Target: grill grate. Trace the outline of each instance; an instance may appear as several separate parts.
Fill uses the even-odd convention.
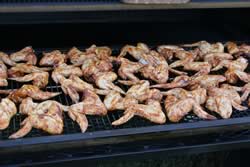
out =
[[[87,132],[91,132],[109,130],[119,129],[132,128],[146,127],[158,125],[144,119],[136,116],[126,123],[122,125],[118,126],[112,126],[111,123],[119,118],[123,115],[123,111],[113,111],[115,112],[110,112],[105,116],[87,116],[89,123],[88,127]],[[0,140],[7,140],[10,135],[20,129],[20,124],[26,116],[20,115],[18,112],[12,119],[8,128],[0,132]],[[63,135],[70,134],[79,133],[81,132],[78,124],[73,121],[68,117],[67,113],[64,113],[64,128]],[[189,123],[193,123],[205,120],[200,118],[193,114],[194,113],[190,113],[184,117],[180,122],[183,123]],[[69,105],[73,104],[69,96],[62,94],[51,99],[57,101],[65,105]],[[46,132],[33,128],[31,132],[23,138],[37,137],[46,136],[50,136]],[[233,110],[233,113],[230,119],[245,117],[250,117],[250,109],[245,111],[241,111]],[[48,86],[46,88],[47,91],[56,92],[62,92],[60,85],[58,85],[50,78]],[[4,87],[1,89],[16,89],[21,87],[25,83],[19,83],[15,81],[9,81],[9,87]],[[207,111],[209,113],[215,116],[219,119],[221,119],[217,114],[213,112]],[[38,58],[41,57],[41,52],[38,48],[37,53]],[[165,125],[161,126],[166,126],[170,124],[177,124],[167,121]],[[120,86],[126,90],[129,88],[121,85]],[[65,49],[59,49],[62,51],[68,51]],[[117,55],[117,49],[113,53]],[[242,105],[247,106],[246,101]],[[49,51],[51,50],[46,50]]]

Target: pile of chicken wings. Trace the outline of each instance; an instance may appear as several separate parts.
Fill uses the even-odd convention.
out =
[[[11,54],[0,52],[0,87],[8,87],[8,80],[24,83],[22,87],[15,89],[0,89],[0,93],[3,97],[0,103],[0,130],[6,129],[9,125],[11,118],[18,113],[27,116],[21,123],[21,128],[8,138],[19,138],[25,136],[34,128],[40,129],[51,134],[62,134],[64,124],[63,111],[73,120],[77,122],[82,132],[86,131],[88,127],[88,121],[86,115],[92,115],[105,116],[109,112],[123,111],[123,116],[111,123],[116,126],[126,123],[136,115],[157,124],[163,124],[168,120],[172,122],[178,122],[191,111],[200,118],[208,120],[213,120],[220,117],[225,119],[230,118],[234,109],[244,112],[248,107],[241,104],[247,100],[250,93],[250,74],[246,72],[248,65],[248,58],[250,54],[250,45],[243,44],[239,45],[233,42],[221,43],[208,43],[206,40],[191,44],[178,45],[162,45],[153,50],[143,43],[139,43],[135,46],[129,45],[124,46],[118,55],[113,55],[110,47],[98,47],[94,45],[84,50],[73,47],[66,53],[56,50],[49,52],[43,52],[43,56],[39,60],[31,46]],[[71,98],[73,104],[69,106],[50,99],[63,93]],[[50,77],[61,88],[62,92],[49,92],[45,90],[49,81]]]

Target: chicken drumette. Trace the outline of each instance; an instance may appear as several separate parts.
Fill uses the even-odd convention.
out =
[[[9,125],[11,119],[17,112],[16,106],[10,99],[6,98],[5,98],[1,100],[0,105],[0,130],[2,130],[6,129]]]
[[[207,96],[206,91],[207,90],[203,88],[199,88],[192,91],[188,91],[184,89],[180,88],[176,88],[162,93],[167,96],[164,103],[167,114],[167,115],[170,121],[174,122],[178,122],[186,115],[193,110],[194,113],[199,117],[205,119],[211,120],[216,119],[215,117],[209,114],[205,111],[204,111],[200,105],[205,103]]]
[[[26,47],[19,51],[11,54],[10,57],[11,60],[15,62],[19,62],[23,61],[28,63],[26,64],[36,65],[37,61],[37,58],[32,47],[28,46],[29,47]]]

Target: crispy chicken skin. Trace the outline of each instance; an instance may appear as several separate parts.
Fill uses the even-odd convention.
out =
[[[59,50],[54,50],[54,51],[46,53],[44,51],[43,56],[41,59],[39,63],[40,66],[59,66],[61,64],[65,63],[66,59],[66,55],[61,53]]]
[[[211,120],[216,119],[215,117],[209,114],[205,111],[204,111],[200,105],[205,103],[207,95],[206,94],[206,89],[202,88],[199,88],[192,91],[188,91],[184,89],[180,88],[176,88],[162,93],[168,96],[167,97],[164,102],[167,115],[170,121],[174,122],[178,122],[186,115],[193,110],[194,113],[199,117],[205,119]]]
[[[6,129],[9,125],[11,118],[17,113],[17,109],[15,104],[9,99],[7,98],[5,98],[1,100],[0,105],[0,130],[2,130]]]
[[[26,47],[19,51],[11,54],[10,57],[11,60],[15,62],[20,62],[22,61],[28,63],[26,64],[36,65],[37,61],[37,58],[32,47],[28,46],[29,47]]]
[[[49,73],[47,72],[33,72],[35,73],[28,74],[24,76],[20,77],[10,78],[7,79],[18,81],[16,82],[28,82],[32,81],[32,84],[40,88],[43,88],[47,86],[49,77]]]
[[[176,53],[176,52],[180,51],[184,51],[184,49],[178,46],[174,45],[161,45],[157,47],[157,51],[164,57],[165,57],[166,60],[172,60]]]
[[[217,53],[216,52],[214,53],[209,53],[205,55],[204,56],[204,61],[209,63],[212,67],[216,67],[222,60],[232,60],[233,58],[233,56],[231,54],[227,53],[219,53],[221,52]]]
[[[83,64],[84,62],[85,61],[90,58],[90,59],[95,57],[96,55],[93,53],[88,53],[80,51],[78,48],[74,47],[72,48],[71,48],[67,54],[67,56],[70,60],[71,63],[78,66],[79,64],[79,66]]]
[[[58,92],[49,92],[40,90],[37,86],[31,85],[24,85],[20,88],[12,91],[11,92],[8,97],[10,99],[14,102],[17,103],[21,102],[24,98],[29,97],[36,100],[46,100],[56,96],[62,93]]]
[[[246,107],[242,106],[241,105],[241,99],[237,91],[233,89],[229,88],[217,88],[213,87],[215,88],[209,88],[208,91],[208,98],[206,102],[206,108],[217,113],[223,118],[225,119],[230,118],[230,117],[232,113],[232,107],[233,107],[240,111],[248,109]]]
[[[7,65],[11,66],[15,66],[17,64],[15,62],[11,60],[9,56],[5,53],[4,52],[0,52],[0,60],[6,64]]]
[[[0,60],[0,86],[7,86],[8,85],[7,76],[7,68],[5,64]]]
[[[29,133],[32,129],[33,128],[40,129],[49,133],[50,134],[61,134],[63,131],[63,118],[62,111],[60,107],[54,103],[51,103],[53,104],[47,106],[43,113],[39,114],[30,113],[28,116],[21,124],[22,127],[16,132],[10,136],[9,137],[10,139],[14,139],[23,137]]]

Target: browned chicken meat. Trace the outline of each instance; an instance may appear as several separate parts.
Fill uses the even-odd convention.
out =
[[[11,60],[9,56],[5,53],[4,52],[0,52],[0,60],[6,64],[10,66],[14,66],[17,64],[15,62]]]
[[[139,82],[139,80],[134,74],[139,72],[140,70],[144,65],[140,63],[136,62],[133,62],[125,58],[121,58],[118,60],[121,64],[119,68],[118,73],[121,78],[125,80],[127,80],[127,79],[132,82],[135,83]]]
[[[85,132],[88,126],[88,122],[85,115],[100,115],[102,116],[107,114],[107,110],[105,107],[105,106],[97,94],[92,91],[88,89],[83,90],[83,94],[82,101],[76,104],[71,105],[68,112],[70,118],[78,123],[80,127],[82,132]]]
[[[32,81],[32,84],[40,88],[43,88],[47,86],[49,77],[49,73],[47,72],[33,72],[35,73],[28,74],[24,76],[20,77],[10,78],[7,79],[14,80],[20,82],[28,82]]]
[[[28,113],[28,117],[21,123],[22,128],[10,136],[8,137],[11,139],[21,138],[22,137],[28,134],[32,129],[33,128],[40,129],[49,133],[50,134],[61,134],[63,131],[63,117],[61,108],[57,105],[57,104],[53,103],[51,105],[47,105],[43,111],[44,112],[39,114],[35,113]]]
[[[0,105],[0,130],[2,130],[6,129],[9,125],[11,118],[17,113],[17,109],[15,104],[9,99],[7,98],[5,98],[1,100]]]
[[[54,50],[54,51],[47,53],[45,53],[44,51],[43,56],[41,59],[39,63],[40,66],[59,66],[60,64],[64,64],[66,60],[66,55],[61,53],[59,50]]]
[[[92,85],[85,82],[79,78],[79,77],[75,75],[71,75],[69,79],[64,78],[66,77],[61,76],[59,80],[59,82],[63,91],[67,96],[68,94],[74,103],[80,102],[79,101],[79,97],[80,99],[78,92],[82,92],[86,89],[90,89],[88,90],[94,91],[94,87]]]
[[[11,54],[10,57],[11,60],[15,62],[27,62],[27,64],[36,65],[37,61],[37,58],[32,47],[28,46],[29,47],[26,47],[19,51]]]
[[[242,102],[243,101],[247,100],[248,97],[250,93],[250,83],[248,83],[244,85],[241,90],[243,93],[241,97]]]
[[[9,95],[8,94],[8,98],[12,100],[13,102],[17,103],[21,102],[24,98],[29,97],[30,97],[36,100],[46,100],[56,96],[62,93],[58,92],[49,92],[40,90],[37,86],[31,85],[23,85],[21,88],[11,91]]]
[[[209,53],[205,55],[204,56],[204,61],[209,63],[212,67],[216,67],[222,60],[232,60],[233,58],[234,57],[230,54],[226,53]]]
[[[42,67],[44,68],[37,67],[30,64],[18,63],[20,64],[16,64],[16,66],[12,67],[8,70],[8,75],[10,78],[23,76],[26,73],[30,74],[28,73],[40,72],[49,71],[52,69],[48,67]]]
[[[206,41],[201,41],[191,44],[186,44],[181,46],[188,47],[198,47],[198,57],[196,58],[200,59],[203,59],[203,56],[209,53],[223,53],[224,51],[224,46],[223,44],[219,42],[211,44]]]
[[[31,97],[26,97],[28,98],[23,99],[19,107],[19,113],[25,115],[39,114],[43,114],[47,112],[48,108],[54,104],[58,106],[62,111],[67,111],[69,110],[69,106],[62,105],[62,104],[56,101],[52,100],[47,100],[40,103],[35,103]]]
[[[61,64],[60,66],[56,67],[52,73],[52,76],[51,76],[53,80],[57,83],[59,82],[59,79],[61,76],[68,77],[71,75],[75,75],[80,77],[83,76],[82,70],[80,68],[73,65]]]
[[[67,54],[68,58],[69,58],[71,63],[75,65],[79,65],[79,66],[83,64],[87,59],[91,59],[95,57],[96,57],[95,53],[88,53],[80,51],[78,48],[74,47],[72,49],[71,48]]]
[[[167,89],[176,88],[180,88],[188,86],[190,82],[190,77],[186,75],[184,75],[180,76],[175,77],[175,79],[170,83],[160,84],[152,85],[151,88],[160,88]]]
[[[158,83],[163,83],[167,82],[168,78],[169,69],[168,64],[163,56],[159,54],[159,53],[155,51],[151,51],[146,44],[140,43],[138,43],[136,47],[128,45],[122,48],[121,52],[119,56],[119,57],[123,57],[124,56],[128,53],[132,56],[140,63],[144,65],[144,67],[140,69],[141,74],[146,78],[148,78]]]
[[[241,99],[237,91],[233,89],[229,88],[217,88],[213,87],[215,88],[209,88],[208,91],[208,98],[206,102],[206,108],[217,113],[223,118],[225,119],[230,118],[230,117],[232,113],[232,107],[233,107],[240,111],[248,109],[246,107],[242,106],[241,105]]]
[[[250,80],[247,74],[244,74],[244,70],[247,68],[248,64],[248,63],[247,59],[243,58],[244,57],[240,57],[235,60],[224,60],[219,63],[216,67],[212,69],[212,71],[216,71],[221,69],[226,66],[227,70],[225,73],[225,77],[226,77],[228,82],[234,84],[240,79],[246,82],[249,82]]]
[[[249,55],[250,51],[250,46],[245,44],[239,45],[239,47],[236,43],[232,42],[228,42],[224,45],[226,46],[228,51],[230,54],[234,54],[235,57],[239,57],[245,54],[248,55]]]
[[[7,68],[5,64],[0,60],[0,86],[7,86],[8,85],[7,76]]]
[[[189,87],[189,89],[193,90],[199,87],[207,89],[211,87],[217,87],[220,85],[218,84],[226,81],[226,77],[225,77],[222,75],[212,75],[208,74],[210,75],[203,75],[196,77],[191,77],[188,87]]]
[[[204,111],[200,105],[205,103],[207,96],[206,91],[207,90],[203,88],[199,88],[192,91],[188,91],[184,89],[180,88],[176,88],[162,93],[168,96],[167,97],[164,102],[167,115],[170,121],[174,122],[178,122],[186,115],[190,112],[192,111],[199,117],[205,119],[212,120],[217,118],[213,116]]]
[[[161,45],[157,47],[157,51],[163,56],[164,56],[166,60],[172,60],[176,53],[176,52],[180,51],[184,51],[184,49],[178,46],[174,45]]]
[[[124,115],[117,120],[113,122],[112,121],[112,125],[117,126],[125,123],[135,116],[143,117],[143,118],[147,119],[153,123],[162,124],[166,122],[166,117],[163,111],[162,110],[160,102],[155,100],[150,99],[148,100],[147,100],[145,104],[132,104],[125,110]]]

